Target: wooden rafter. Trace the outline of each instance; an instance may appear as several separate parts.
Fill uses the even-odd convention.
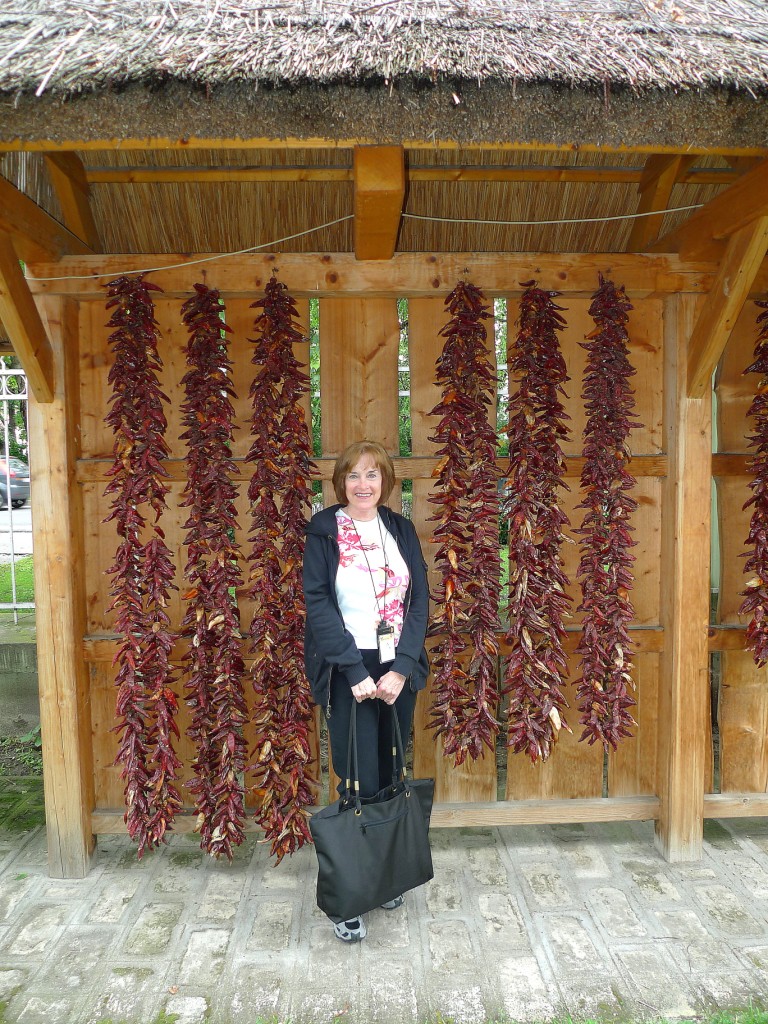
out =
[[[684,260],[718,260],[723,253],[725,239],[760,217],[768,215],[768,160],[762,160],[758,165],[739,178],[736,182],[697,211],[680,226],[649,247],[650,252],[678,252]]]
[[[662,211],[667,208],[674,185],[693,163],[695,158],[690,156],[655,154],[647,159],[638,188],[640,195],[637,212],[644,215],[634,221],[626,249],[631,252],[644,251],[650,242],[657,237],[662,225],[664,213],[659,213],[654,216],[645,216],[653,211]]]
[[[388,260],[393,256],[400,225],[405,195],[405,181],[404,150],[398,146],[375,146],[371,147],[356,147],[354,153],[354,171],[355,255],[358,260]]]
[[[24,275],[12,240],[6,233],[0,232],[0,318],[11,340],[14,350],[26,373],[31,391],[39,403],[51,403],[54,397],[54,363],[52,347]]]
[[[45,153],[45,160],[54,189],[60,202],[65,226],[95,252],[100,252],[102,247],[89,202],[89,187],[82,161],[75,153],[69,152]]]
[[[0,177],[0,231],[11,236],[19,259],[28,262],[43,260],[55,260],[64,255],[86,255],[92,253],[92,248],[48,214],[31,199],[4,178]]]
[[[688,397],[701,399],[710,387],[712,375],[718,362],[768,249],[768,214],[739,229],[731,237],[713,285],[701,310],[689,341],[687,387]]]

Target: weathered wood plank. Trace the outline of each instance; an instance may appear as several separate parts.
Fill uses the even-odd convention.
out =
[[[45,161],[51,181],[61,206],[64,225],[96,253],[103,250],[89,201],[89,187],[83,164],[79,156],[73,152],[45,153]]]
[[[81,497],[73,475],[78,451],[78,402],[76,378],[77,307],[71,302],[55,300],[47,302],[44,311],[54,342],[56,390],[53,401],[42,404],[32,394],[29,404],[29,438],[33,458],[32,489],[38,668],[49,872],[56,877],[83,877],[89,872],[94,846],[89,815],[94,805],[89,688],[87,670],[82,658],[81,641],[84,631],[84,563]]]
[[[664,213],[660,212],[652,216],[645,216],[655,211],[662,211],[668,207],[673,188],[676,182],[694,161],[695,157],[667,154],[652,154],[647,159],[639,185],[638,191],[640,195],[637,212],[644,215],[635,220],[625,249],[630,252],[642,251],[657,237],[663,223]]]
[[[354,232],[356,258],[360,260],[390,260],[394,253],[405,195],[405,176],[404,151],[401,146],[359,146],[354,149],[353,164],[355,227]]]
[[[722,792],[761,793],[768,791],[768,701],[766,697],[765,670],[756,669],[751,653],[747,651],[727,651],[721,655],[720,722],[720,744],[721,776],[720,787]]]
[[[52,402],[54,394],[54,358],[51,343],[22,271],[15,246],[9,235],[0,230],[0,318],[18,358],[28,378],[29,388],[39,403]]]

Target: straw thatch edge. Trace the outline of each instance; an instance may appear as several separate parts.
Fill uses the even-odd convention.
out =
[[[403,143],[419,140],[470,146],[530,142],[559,146],[595,145],[612,147],[678,146],[742,149],[768,148],[768,103],[728,90],[673,93],[662,89],[639,96],[630,92],[574,89],[546,84],[513,87],[506,83],[418,86],[406,83],[395,87],[376,82],[358,86],[308,84],[292,89],[259,89],[235,85],[204,91],[172,81],[160,89],[138,85],[67,99],[0,96],[0,140],[25,142],[78,140],[86,142],[126,139],[169,138],[244,139],[325,138],[329,140],[373,139],[381,143]]]

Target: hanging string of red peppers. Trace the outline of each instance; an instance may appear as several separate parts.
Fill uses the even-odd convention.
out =
[[[627,443],[631,429],[642,425],[633,419],[635,400],[628,379],[636,373],[628,358],[628,311],[632,309],[624,291],[600,276],[600,286],[593,296],[589,312],[597,325],[583,346],[588,354],[582,394],[588,418],[584,433],[582,484],[584,499],[577,507],[587,509],[581,527],[575,531],[580,537],[581,558],[577,573],[583,595],[579,610],[584,612],[581,637],[577,649],[582,675],[577,681],[577,700],[583,732],[580,738],[616,749],[620,738],[632,735],[630,729],[635,723],[628,709],[636,704],[629,691],[633,687],[631,658],[632,642],[627,628],[635,613],[628,595],[634,580],[631,568],[634,558],[629,549],[635,545],[629,520],[638,503],[629,493],[637,482],[626,467],[631,454]]]
[[[225,332],[232,330],[223,320],[224,308],[219,292],[197,283],[194,296],[185,302],[181,311],[189,333],[187,352],[188,370],[182,380],[186,398],[182,406],[188,480],[181,504],[190,510],[185,523],[187,558],[184,574],[189,589],[182,596],[188,601],[181,628],[190,645],[185,660],[187,703],[192,709],[192,722],[186,733],[195,745],[194,780],[188,785],[195,797],[202,848],[217,858],[223,854],[231,861],[234,846],[243,842],[245,817],[243,775],[247,758],[247,746],[243,731],[248,715],[243,688],[244,663],[241,652],[240,615],[234,595],[242,583],[239,546],[234,539],[237,526],[235,468],[231,452],[234,412],[230,399],[233,395]]]
[[[314,801],[309,738],[313,717],[309,689],[304,672],[303,653],[304,616],[301,571],[305,523],[311,504],[310,477],[313,468],[308,428],[300,401],[310,384],[293,352],[293,344],[306,341],[298,326],[296,306],[285,287],[272,277],[265,289],[265,297],[252,305],[261,310],[255,322],[256,337],[253,361],[257,369],[250,391],[253,410],[251,433],[254,438],[246,460],[255,467],[247,495],[251,506],[249,594],[255,605],[249,636],[253,656],[252,681],[257,700],[255,719],[257,738],[252,766],[261,800],[256,816],[278,862],[310,840],[307,808]]]
[[[754,475],[750,485],[753,494],[744,505],[744,509],[753,507],[746,544],[752,547],[745,555],[744,573],[754,573],[741,593],[744,598],[739,610],[740,614],[751,617],[746,632],[746,647],[753,652],[753,659],[759,668],[768,663],[768,301],[760,300],[755,304],[764,311],[757,316],[758,337],[754,353],[754,360],[743,373],[758,373],[762,375],[747,415],[754,419],[754,431],[748,438],[749,447],[755,450],[748,465]]]
[[[487,331],[482,322],[489,317],[482,292],[470,283],[460,282],[445,301],[452,317],[440,333],[447,339],[437,365],[437,382],[442,385],[442,400],[430,413],[441,417],[432,440],[440,446],[436,494],[429,499],[440,509],[430,520],[437,523],[432,538],[439,544],[435,561],[440,577],[431,631],[442,636],[434,658],[435,673],[430,727],[443,737],[444,755],[454,757],[456,766],[482,755],[484,746],[493,751],[499,725],[496,715],[499,698],[496,665],[498,653],[500,562],[498,527],[499,504],[495,463],[497,438],[488,418],[488,407],[495,401],[496,375],[486,347]],[[469,635],[472,653],[468,666],[464,653],[469,645],[461,634]]]
[[[121,765],[121,777],[125,782],[125,821],[129,835],[138,842],[138,856],[162,842],[182,802],[175,782],[181,765],[173,749],[173,738],[179,735],[175,719],[177,708],[170,657],[173,642],[166,608],[173,585],[174,567],[158,521],[166,505],[167,486],[162,461],[168,450],[164,435],[167,423],[162,403],[169,401],[159,388],[157,375],[163,367],[157,349],[158,333],[151,292],[163,290],[140,277],[120,277],[109,283],[107,309],[113,309],[108,325],[113,330],[109,340],[115,358],[107,379],[112,388],[111,408],[106,418],[114,433],[113,462],[105,495],[114,495],[107,521],[115,521],[119,540],[115,561],[108,571],[112,578],[110,610],[116,610],[115,627],[121,635],[116,658],[118,752],[115,763]],[[148,525],[147,516],[154,514],[154,522]]]
[[[509,625],[506,641],[512,649],[504,665],[503,691],[509,694],[509,722],[508,745],[517,753],[525,751],[534,763],[548,759],[561,728],[569,729],[562,713],[568,705],[563,690],[567,677],[563,618],[568,615],[571,599],[565,592],[568,581],[563,569],[561,550],[568,518],[559,505],[558,494],[564,488],[565,457],[561,444],[568,434],[565,411],[560,399],[568,378],[557,335],[566,324],[554,300],[558,293],[543,291],[533,281],[522,284],[526,289],[521,299],[517,337],[510,343],[508,359],[509,378],[518,388],[510,397],[508,434],[510,458],[505,509],[509,524]]]

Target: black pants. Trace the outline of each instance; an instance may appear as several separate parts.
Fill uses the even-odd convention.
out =
[[[416,697],[407,679],[393,707],[376,698],[368,698],[357,704],[357,725],[360,796],[372,796],[380,789],[390,784],[392,776],[392,709],[397,713],[404,747],[408,746]],[[347,768],[349,728],[352,704],[355,700],[348,681],[342,672],[334,671],[330,681],[330,715],[327,719],[333,767],[342,780],[338,789],[342,791]],[[378,651],[361,651],[365,667],[375,682],[390,669],[392,663],[379,664]]]

